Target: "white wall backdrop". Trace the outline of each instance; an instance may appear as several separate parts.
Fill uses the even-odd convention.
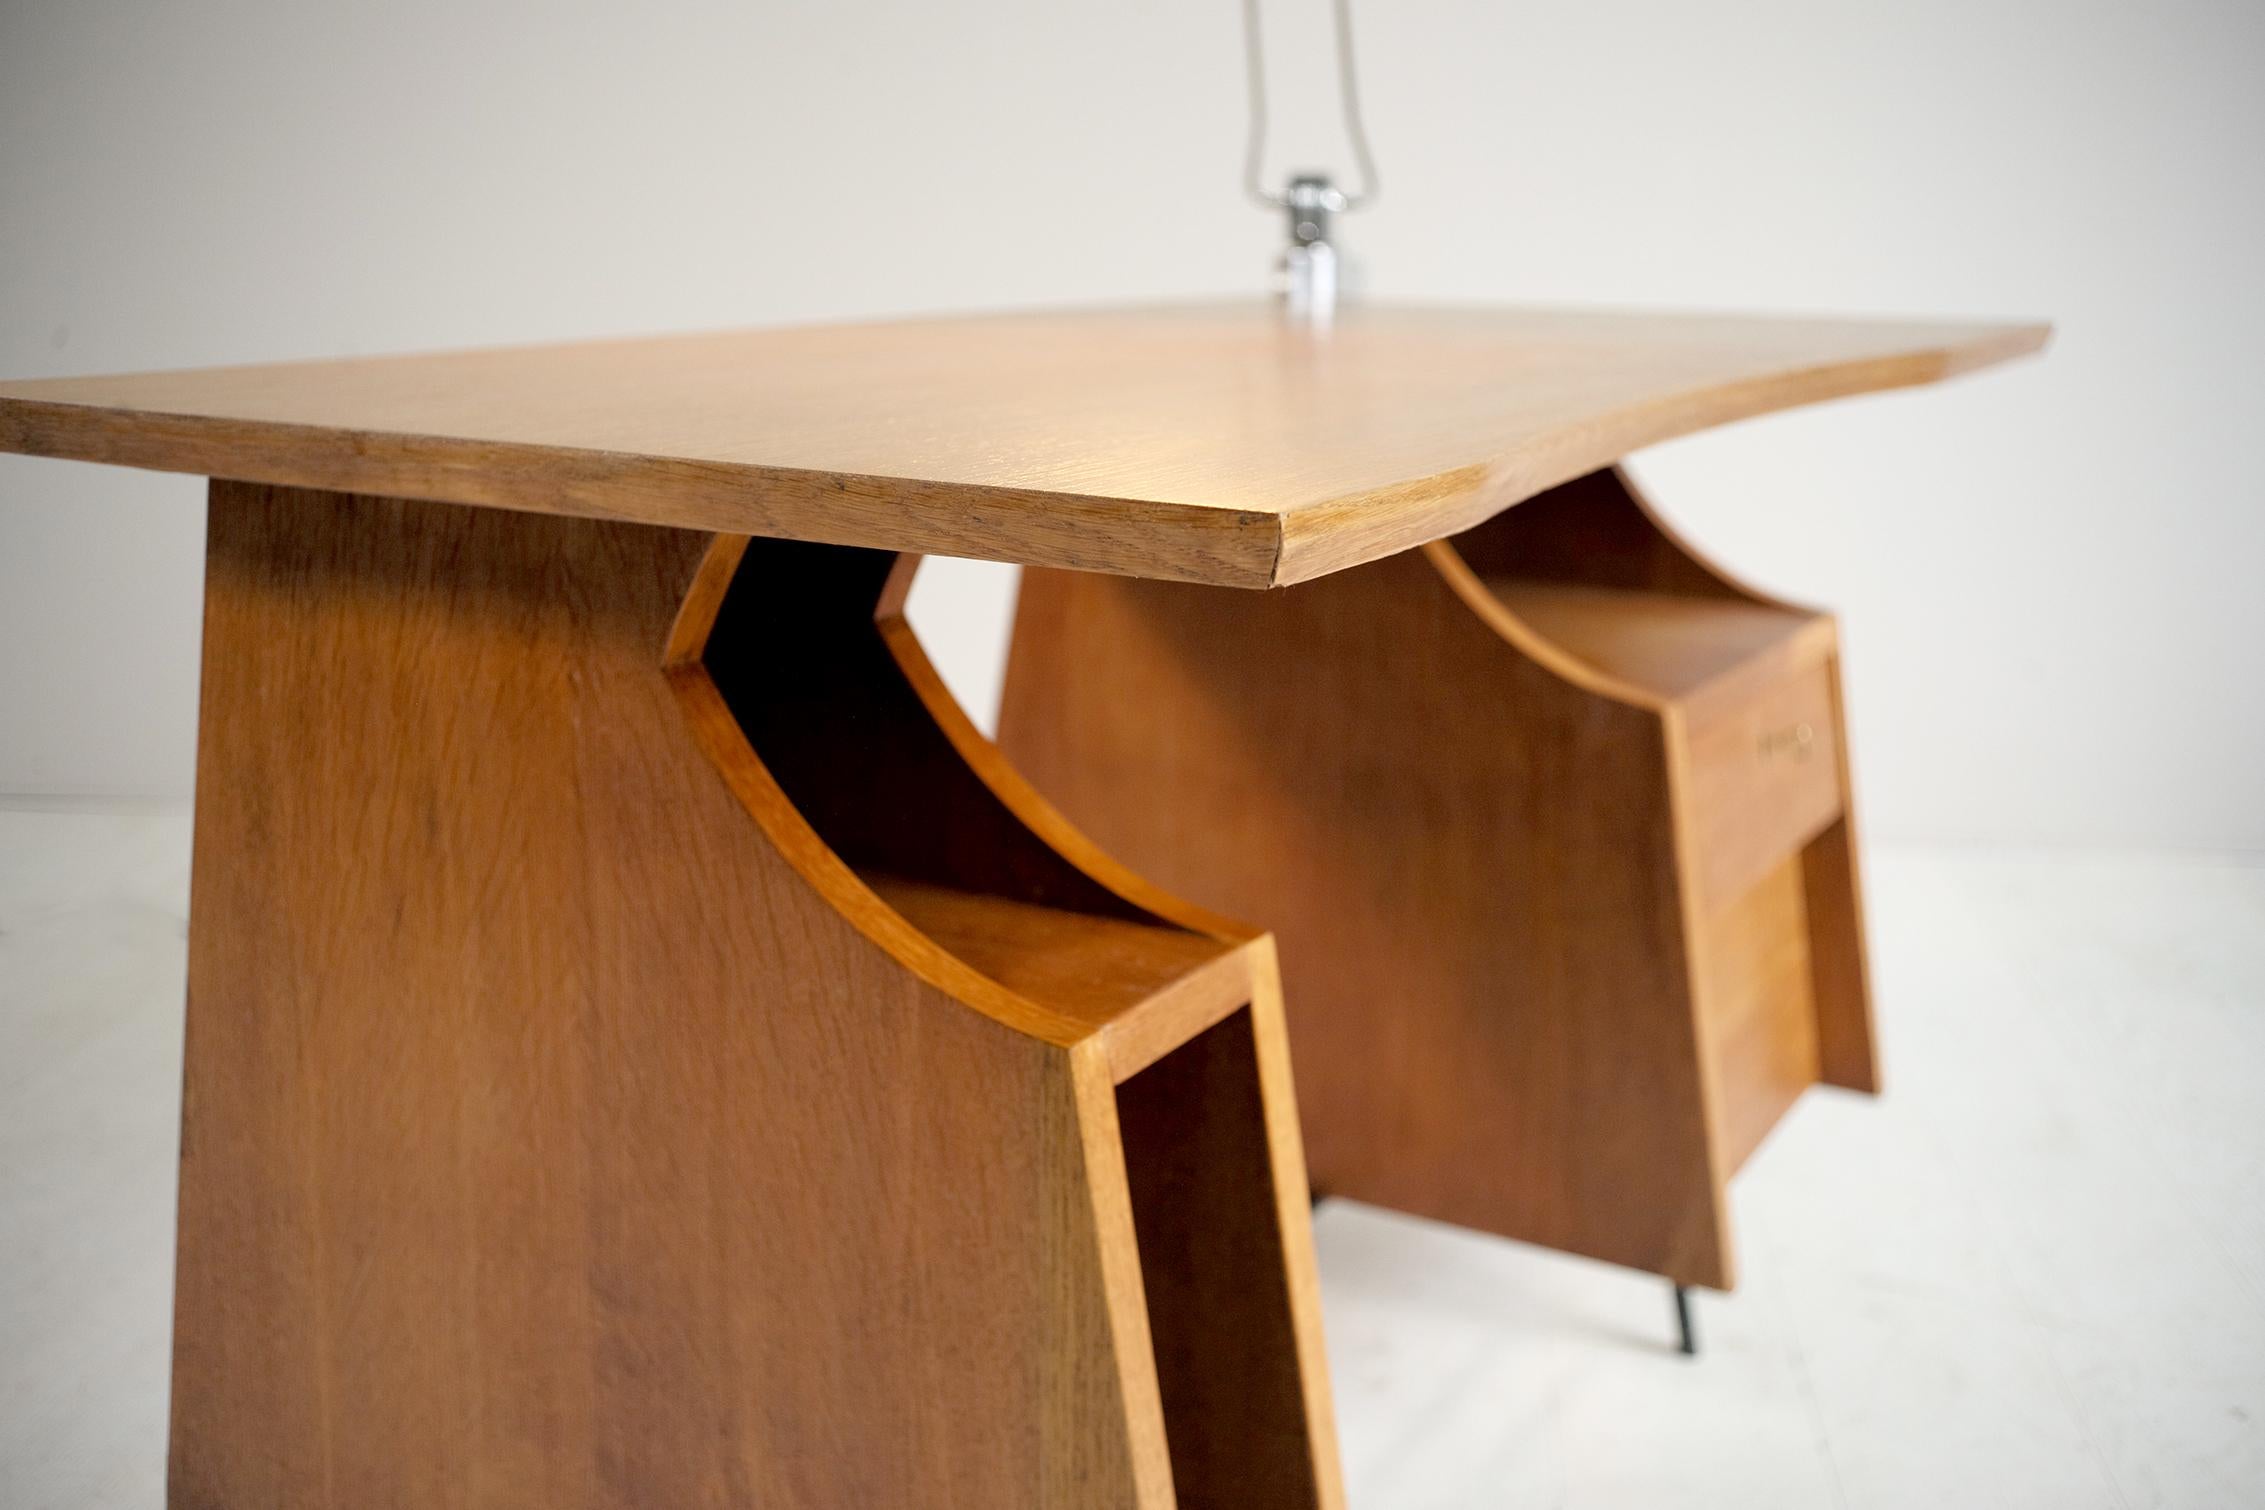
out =
[[[1688,533],[1766,586],[1844,610],[1862,787],[1874,834],[1903,838],[2265,847],[2265,597],[2255,418],[2265,407],[2265,7],[2252,0],[1915,0],[1870,7],[1803,0],[1562,0],[1525,4],[1366,1],[1359,10],[1368,110],[1388,187],[1344,232],[1373,296],[2055,317],[2062,333],[2046,360],[1942,389],[1779,417],[1647,453],[1637,468]],[[0,375],[50,375],[1026,303],[1153,298],[1258,287],[1277,229],[1236,194],[1243,102],[1233,0],[1138,3],[586,3],[0,0]],[[181,796],[191,784],[201,535],[197,481],[0,457],[0,794]],[[961,566],[931,573],[915,607],[933,650],[980,713],[994,696],[1011,572]],[[1273,0],[1278,162],[1342,159],[1329,118],[1323,0]]]

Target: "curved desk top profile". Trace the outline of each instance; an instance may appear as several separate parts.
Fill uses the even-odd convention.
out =
[[[1258,589],[1306,580],[1435,540],[1645,446],[1714,425],[1835,397],[1933,382],[2040,349],[2048,327],[1499,308],[1357,306],[1322,334],[1285,325],[1268,303],[1251,302],[1005,314],[0,384],[0,450],[273,483],[1059,566]]]

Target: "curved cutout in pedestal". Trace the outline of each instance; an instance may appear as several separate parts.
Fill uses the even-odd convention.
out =
[[[1576,684],[1633,705],[1658,709],[1701,697],[1742,673],[1818,662],[1833,653],[1835,637],[1831,616],[1761,594],[1711,564],[1668,528],[1619,469],[1609,469],[1546,492],[1428,550],[1434,562],[1460,594],[1523,652]]]
[[[731,725],[708,728],[709,749],[737,785],[776,792],[750,798],[757,817],[782,826],[787,813],[808,830],[809,873],[853,919],[884,910],[909,926],[883,939],[916,969],[944,970],[943,984],[978,1006],[1065,1043],[1100,1034],[1119,1080],[1249,1001],[1250,971],[1243,949],[1257,934],[1178,903],[1107,860],[1050,811],[966,725],[902,622],[901,603],[918,558],[803,542],[721,536],[711,550],[671,641],[670,659],[681,685],[712,689]]]
[[[711,756],[764,828],[838,910],[906,964],[978,1011],[1065,1047],[1097,1044],[1116,1093],[1105,1141],[1118,1145],[1169,1456],[1182,1503],[1257,1503],[1330,1510],[1341,1502],[1299,1146],[1270,939],[1172,899],[1107,858],[1041,800],[969,724],[927,663],[900,612],[917,558],[846,547],[725,536],[713,544],[670,642],[671,668]]]

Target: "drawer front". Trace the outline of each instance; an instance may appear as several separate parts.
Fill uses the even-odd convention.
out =
[[[1839,731],[1829,666],[1821,661],[1770,680],[1740,700],[1693,720],[1685,732],[1692,860],[1702,907],[1710,911],[1734,902],[1840,813],[1842,802],[1838,750]]]
[[[1789,855],[1737,900],[1718,911],[1703,925],[1703,977],[1699,1002],[1702,1044],[1712,1063],[1716,1091],[1711,1126],[1720,1168],[1729,1173],[1739,1168],[1802,1092],[1819,1078],[1818,1031],[1802,861]]]

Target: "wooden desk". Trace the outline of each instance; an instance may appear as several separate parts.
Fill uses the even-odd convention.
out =
[[[2035,346],[2036,330],[1438,310],[1358,311],[1325,338],[1284,329],[1259,305],[938,321],[0,385],[0,448],[212,476],[177,1286],[171,1499],[179,1506],[565,1505],[1322,1506],[1341,1502],[1272,940],[1158,892],[1081,839],[963,720],[897,612],[920,551],[1241,587],[1292,583],[1425,544],[1663,436],[1813,398],[1928,380]]]

